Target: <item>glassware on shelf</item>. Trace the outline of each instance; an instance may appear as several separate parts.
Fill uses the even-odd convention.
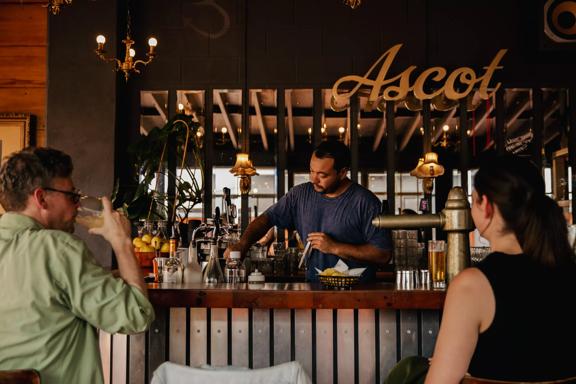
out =
[[[204,271],[203,278],[203,282],[207,284],[215,284],[224,282],[224,278],[223,274],[218,258],[218,246],[217,242],[213,242],[210,247],[210,254],[209,258],[208,263]]]

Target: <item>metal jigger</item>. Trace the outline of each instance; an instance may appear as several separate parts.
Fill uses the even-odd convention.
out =
[[[434,227],[439,228],[447,232],[447,281],[449,282],[462,270],[471,265],[470,250],[468,234],[474,227],[471,216],[470,207],[463,189],[460,187],[455,187],[450,190],[445,207],[440,213],[436,214],[414,215],[381,215],[374,218],[372,224],[377,227],[392,229],[405,229],[429,227]]]

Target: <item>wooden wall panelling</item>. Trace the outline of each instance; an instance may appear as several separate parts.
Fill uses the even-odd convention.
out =
[[[31,142],[35,144],[45,144],[46,109],[47,25],[47,12],[38,1],[23,1],[21,2],[3,2],[0,6],[0,112],[8,112],[29,113],[35,116],[36,121]]]

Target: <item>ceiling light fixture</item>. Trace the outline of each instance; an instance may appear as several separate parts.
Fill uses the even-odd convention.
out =
[[[98,35],[96,39],[97,45],[95,52],[99,58],[106,62],[110,62],[115,64],[115,71],[123,71],[125,79],[127,82],[132,72],[133,73],[141,74],[140,70],[135,67],[140,64],[145,66],[152,62],[156,56],[157,39],[151,36],[148,41],[149,49],[146,55],[148,60],[135,60],[136,52],[132,47],[134,45],[135,41],[131,39],[131,24],[130,11],[128,7],[127,26],[127,33],[125,39],[122,40],[125,46],[125,54],[124,61],[116,58],[109,58],[105,55],[106,53],[104,46],[106,42],[106,39],[104,35]]]
[[[60,12],[60,8],[64,5],[70,5],[72,2],[72,0],[49,0],[48,4],[45,6],[47,6],[49,11],[54,15],[58,15]]]

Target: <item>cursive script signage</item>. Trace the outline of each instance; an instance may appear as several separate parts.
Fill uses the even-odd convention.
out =
[[[504,68],[498,64],[508,49],[500,49],[482,75],[478,75],[471,67],[458,67],[449,74],[445,68],[437,66],[426,69],[419,74],[414,82],[410,83],[410,77],[417,67],[412,65],[396,76],[388,77],[388,73],[396,56],[403,44],[397,44],[384,53],[370,68],[364,76],[352,75],[345,76],[337,80],[332,87],[332,108],[340,109],[349,105],[349,98],[353,95],[363,86],[372,87],[368,99],[369,108],[376,102],[401,100],[405,99],[409,92],[413,92],[416,98],[422,100],[431,99],[443,93],[448,99],[457,100],[464,98],[477,86],[479,96],[486,100],[502,85],[498,83],[492,87],[492,93],[488,93],[489,85],[495,70]],[[343,90],[340,94],[340,89],[344,83],[356,83],[350,91]],[[380,69],[375,78],[371,80],[370,75],[380,65]],[[427,82],[434,82],[433,86],[424,87]],[[428,93],[427,88],[434,89]]]
[[[508,138],[505,143],[505,147],[508,152],[515,154],[517,154],[525,150],[533,139],[534,137],[532,130],[527,131],[529,132],[513,138]]]

